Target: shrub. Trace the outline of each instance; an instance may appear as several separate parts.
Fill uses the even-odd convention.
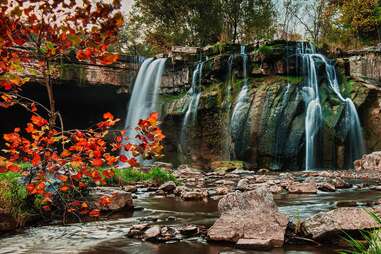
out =
[[[0,208],[4,210],[12,215],[19,226],[22,226],[25,222],[28,216],[29,212],[27,208],[26,202],[27,198],[27,192],[25,186],[21,183],[20,179],[20,175],[16,173],[8,172],[10,173],[0,174]]]

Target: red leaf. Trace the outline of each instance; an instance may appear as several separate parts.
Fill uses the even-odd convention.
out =
[[[100,167],[104,164],[103,163],[102,159],[98,158],[91,161],[91,162],[94,167]]]
[[[109,112],[103,114],[103,118],[106,120],[113,120],[114,118],[114,116]]]
[[[119,160],[124,163],[126,163],[128,160],[128,158],[124,155],[120,155]]]
[[[100,215],[100,210],[99,209],[95,209],[91,211],[90,210],[89,216],[92,217],[99,217]]]

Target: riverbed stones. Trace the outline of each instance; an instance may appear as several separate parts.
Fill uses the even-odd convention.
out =
[[[317,186],[315,182],[310,182],[304,183],[294,182],[288,186],[288,190],[290,194],[316,194],[317,192]]]
[[[213,241],[219,241],[247,243],[250,241],[257,243],[250,246],[254,249],[258,249],[272,247],[279,247],[283,246],[285,233],[288,222],[287,216],[279,212],[272,195],[266,188],[259,188],[255,190],[243,193],[238,191],[228,194],[218,202],[218,209],[221,216],[208,231],[208,238]]]
[[[157,225],[137,224],[139,225],[134,225],[128,230],[127,236],[130,238],[138,239],[155,243],[171,242],[176,241],[200,235],[205,235],[205,231],[202,226],[190,225]]]
[[[94,205],[99,209],[103,211],[115,211],[123,209],[133,209],[133,201],[131,193],[124,190],[120,188],[112,187],[98,187],[96,188],[90,189],[90,198],[94,201]],[[110,198],[111,203],[106,206],[102,206],[100,203],[100,198],[103,198],[101,197],[106,197]]]
[[[381,206],[373,209],[367,210],[363,208],[355,207],[342,207],[326,212],[322,212],[315,215],[310,218],[306,219],[302,224],[302,230],[306,236],[310,237],[316,240],[324,240],[330,238],[334,235],[337,235],[345,231],[363,230],[377,228],[381,227],[381,225],[374,220],[369,213],[370,211],[380,213],[381,211]]]

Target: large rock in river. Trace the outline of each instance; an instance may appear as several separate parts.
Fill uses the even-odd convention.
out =
[[[352,207],[345,207],[341,208],[338,208],[328,212],[322,212],[313,216],[302,223],[302,229],[305,235],[317,240],[324,240],[341,233],[344,231],[350,231],[363,230],[377,228],[381,227],[381,225],[376,222],[369,213],[369,211],[364,208]],[[371,210],[370,211],[380,213],[381,211],[381,207],[378,207]]]
[[[256,190],[242,193],[238,191],[227,195],[218,203],[218,209],[221,216],[208,231],[208,236],[210,240],[217,241],[224,241],[237,243],[237,247],[242,246],[246,248],[259,249],[266,249],[274,247],[281,247],[284,242],[285,233],[288,222],[288,217],[279,212],[271,193],[264,188],[259,188]]]

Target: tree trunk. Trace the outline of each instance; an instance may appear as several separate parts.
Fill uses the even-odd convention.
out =
[[[55,102],[54,94],[53,89],[53,85],[51,80],[50,69],[49,61],[47,59],[46,64],[46,69],[44,75],[45,86],[47,90],[49,101],[49,110],[50,108],[49,117],[49,125],[51,129],[55,127],[56,123],[57,116]]]

